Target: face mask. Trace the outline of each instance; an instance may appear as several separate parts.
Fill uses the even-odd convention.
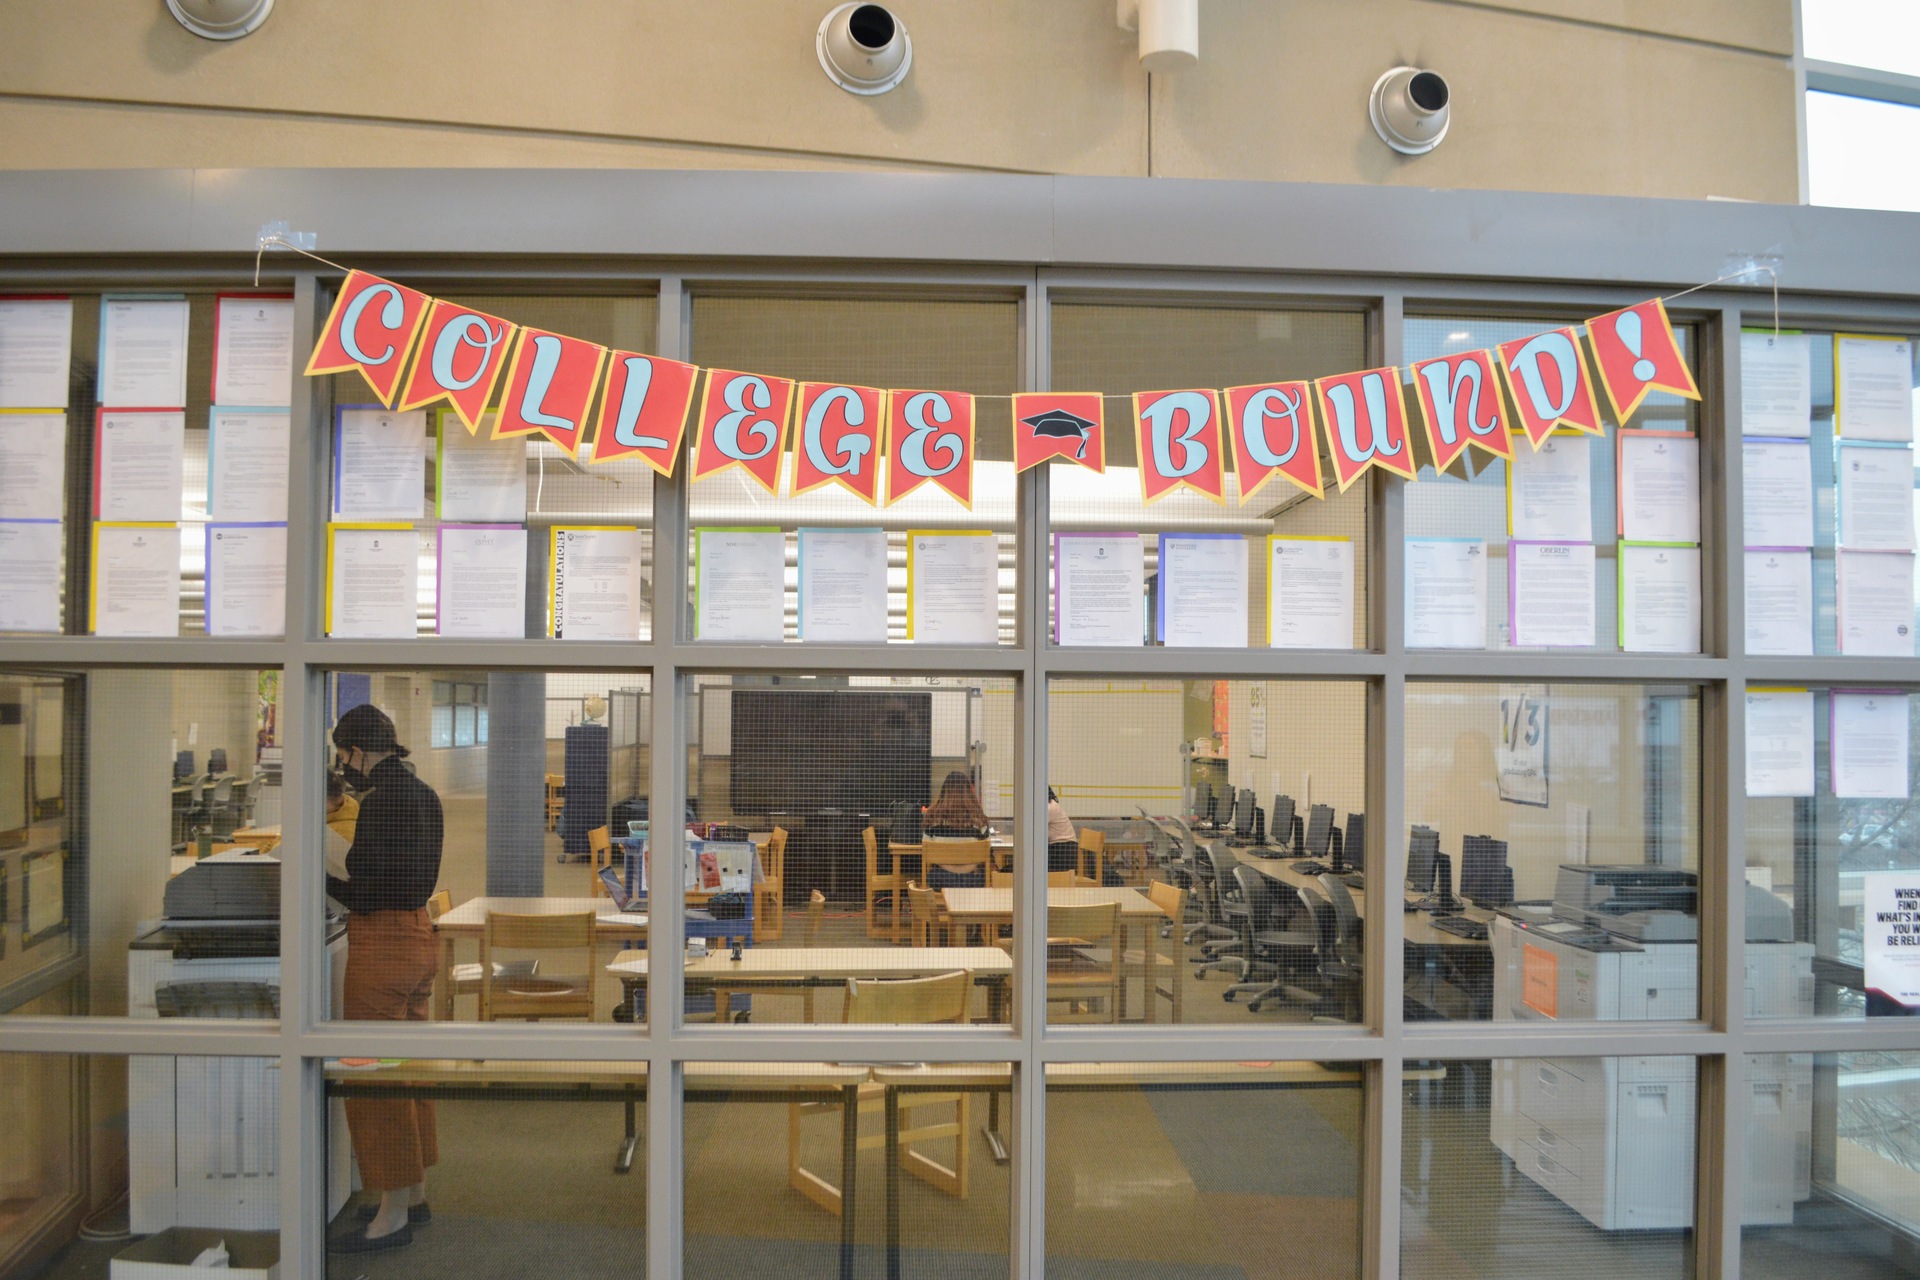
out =
[[[339,771],[350,787],[356,790],[366,790],[372,787],[372,782],[369,776],[343,759],[340,764]]]

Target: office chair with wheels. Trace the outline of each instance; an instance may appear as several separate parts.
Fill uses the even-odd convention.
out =
[[[229,775],[222,775],[214,783],[207,802],[208,823],[215,838],[223,840],[230,837],[237,825],[237,809],[234,803],[235,780]]]
[[[1195,969],[1196,980],[1215,969],[1232,973],[1238,978],[1246,978],[1252,950],[1250,935],[1251,904],[1236,876],[1239,865],[1237,859],[1222,840],[1206,846],[1211,872],[1206,880],[1211,896],[1209,909],[1215,940],[1202,943],[1202,959]],[[1259,883],[1266,883],[1265,878],[1255,875]]]
[[[1321,876],[1321,884],[1332,908],[1335,927],[1331,942],[1319,959],[1321,975],[1329,996],[1336,1002],[1342,1021],[1358,1021],[1360,1017],[1363,967],[1363,949],[1359,917],[1347,885],[1337,876]]]
[[[1243,992],[1254,991],[1254,1008],[1275,979],[1282,979],[1309,964],[1316,936],[1296,911],[1288,919],[1288,898],[1279,883],[1250,866],[1235,866],[1234,877],[1249,906],[1249,913],[1242,980],[1230,986],[1221,998],[1230,1003]]]
[[[1328,989],[1322,973],[1321,957],[1333,949],[1336,927],[1332,904],[1312,889],[1301,886],[1294,889],[1295,914],[1293,925],[1287,931],[1289,945],[1276,958],[1284,962],[1276,969],[1274,980],[1255,992],[1246,1005],[1255,1014],[1269,1003],[1280,1002],[1307,1011],[1311,1017],[1323,1011]]]

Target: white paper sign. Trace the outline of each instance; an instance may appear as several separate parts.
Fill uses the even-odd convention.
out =
[[[1913,441],[1912,366],[1911,342],[1904,340],[1838,335],[1835,339],[1835,433],[1847,439],[1904,442]]]
[[[1811,363],[1809,338],[1799,334],[1774,334],[1770,332],[1742,332],[1741,341],[1742,434],[1749,436],[1805,438],[1810,434],[1811,406]]]
[[[778,643],[784,636],[785,594],[785,535],[778,529],[696,529],[695,534],[696,576],[696,637],[705,640]]]
[[[1517,647],[1592,647],[1595,643],[1595,552],[1591,544],[1514,542],[1509,545],[1509,599],[1511,643]]]
[[[59,519],[63,518],[66,436],[66,421],[64,413],[0,413],[0,519],[17,520]]]
[[[1812,691],[1783,689],[1750,689],[1746,696],[1746,794],[1750,797],[1811,797],[1815,789],[1815,699]]]
[[[1914,656],[1914,556],[1910,553],[1882,553],[1839,551],[1836,556],[1838,626],[1840,653],[1851,656]]]
[[[181,516],[185,425],[185,411],[133,412],[102,410],[99,420],[95,517],[108,522],[177,521]]]
[[[519,524],[527,518],[527,446],[525,437],[491,438],[495,413],[482,414],[479,433],[470,434],[452,411],[443,409],[438,416],[439,448],[437,458],[436,491],[439,519],[455,522]]]
[[[1550,703],[1548,687],[1543,685],[1501,685],[1500,690],[1501,730],[1495,754],[1498,793],[1502,799],[1514,803],[1545,807],[1549,802],[1548,752]]]
[[[1487,558],[1485,540],[1444,539],[1406,541],[1405,645],[1409,648],[1481,649],[1486,645]]]
[[[1914,463],[1912,450],[1868,446],[1840,447],[1836,469],[1839,492],[1840,545],[1850,550],[1897,551],[1914,549]]]
[[[910,530],[908,638],[921,643],[970,644],[997,644],[999,639],[999,553],[997,537],[990,533],[955,533]]]
[[[22,521],[0,520],[0,631],[55,633],[61,631],[60,592],[63,527],[59,521]]]
[[[1747,440],[1743,442],[1743,477],[1744,545],[1750,547],[1811,547],[1814,542],[1814,501],[1811,462],[1811,447],[1809,443]]]
[[[1508,461],[1510,534],[1515,539],[1584,542],[1593,540],[1591,437],[1551,434],[1537,451],[1518,447]]]
[[[1271,537],[1269,543],[1268,611],[1270,647],[1349,649],[1353,647],[1354,562],[1352,542],[1345,538],[1296,539]]]
[[[520,525],[441,525],[438,531],[437,584],[437,634],[467,638],[524,638],[526,624],[527,532]]]
[[[635,527],[555,527],[552,534],[551,615],[554,638],[588,640],[633,640],[639,637],[641,609],[641,532]]]
[[[285,524],[233,524],[211,523],[206,527],[206,631],[211,636],[277,637],[284,634],[287,530]]]
[[[92,633],[98,636],[137,637],[176,636],[179,632],[181,534],[177,526],[102,524],[94,526],[93,602]]]
[[[1159,540],[1158,581],[1158,623],[1161,642],[1169,647],[1247,647],[1249,630],[1248,571],[1250,545],[1244,536],[1162,534]]]
[[[1055,535],[1055,642],[1061,645],[1140,646],[1144,635],[1144,552],[1138,534],[1062,534]]]
[[[1631,541],[1699,542],[1700,535],[1698,439],[1692,436],[1663,433],[1633,434],[1622,432],[1619,436],[1620,529],[1622,538]]]
[[[376,408],[341,409],[336,429],[334,468],[334,516],[341,521],[420,519],[424,510],[426,416],[423,410],[400,412]]]
[[[233,411],[216,408],[210,413],[210,436],[208,444],[209,490],[209,516],[222,521],[279,522],[287,519],[287,503],[290,413],[282,410]]]
[[[189,305],[185,299],[135,299],[103,298],[98,404],[109,407],[182,408],[186,405],[186,369]]]
[[[418,537],[411,527],[371,529],[331,528],[328,636],[348,638],[414,638],[418,632],[417,580]]]
[[[69,403],[71,359],[72,299],[0,299],[0,408],[66,408]]]
[[[1898,692],[1834,692],[1830,695],[1832,722],[1830,727],[1832,788],[1837,798],[1909,798],[1909,696]]]
[[[1908,1016],[1920,1005],[1920,874],[1910,870],[1872,871],[1861,875],[1861,908],[1864,980],[1867,1017]]]
[[[1623,543],[1619,547],[1621,648],[1627,652],[1699,653],[1701,632],[1700,553],[1698,547]]]
[[[294,306],[290,298],[232,296],[219,298],[217,308],[213,395],[214,405],[242,407],[279,407],[291,404]]]
[[[1813,654],[1813,633],[1812,554],[1810,550],[1783,549],[1779,550],[1748,550],[1745,554],[1745,645],[1748,654],[1770,656],[1805,656]]]
[[[887,639],[887,548],[885,530],[802,528],[798,532],[799,576],[799,632],[801,639],[814,642],[885,643]]]

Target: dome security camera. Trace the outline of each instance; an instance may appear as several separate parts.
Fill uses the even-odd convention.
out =
[[[1376,81],[1370,94],[1369,113],[1372,124],[1383,141],[1393,150],[1406,155],[1422,155],[1436,148],[1447,134],[1450,121],[1450,91],[1446,80],[1436,72],[1401,65],[1388,71]]]
[[[885,93],[899,84],[908,74],[912,60],[912,45],[904,26],[885,6],[867,3],[844,3],[827,12],[816,34],[816,52],[824,71],[835,84],[851,93],[870,96]]]
[[[190,32],[205,39],[226,41],[237,39],[249,34],[265,22],[273,7],[273,0],[165,0],[173,17]]]

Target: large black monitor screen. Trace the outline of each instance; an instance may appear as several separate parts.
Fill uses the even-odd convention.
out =
[[[906,691],[745,689],[731,691],[731,810],[738,814],[830,810],[875,813],[900,800],[926,806],[931,800],[931,693]]]

